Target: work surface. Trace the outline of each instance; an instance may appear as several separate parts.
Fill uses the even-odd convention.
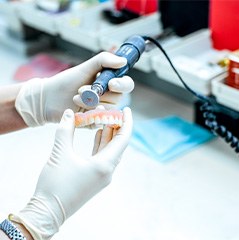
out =
[[[233,150],[220,139],[216,139],[198,147],[178,158],[167,163],[160,163],[146,156],[130,147],[126,150],[120,164],[116,170],[111,184],[90,201],[64,224],[60,231],[53,239],[63,240],[67,239],[92,240],[98,239],[111,240],[222,240],[228,239],[233,240],[239,240],[239,160]],[[57,125],[51,124],[33,129],[28,129],[0,136],[0,190],[1,194],[0,207],[0,218],[4,219],[8,213],[17,211],[25,205],[33,193],[41,169],[47,160],[51,150]],[[136,87],[132,95],[132,108],[135,121],[165,116],[174,114],[191,121],[193,113],[191,105],[183,103],[178,100],[148,88],[136,83]],[[0,47],[0,59],[1,69],[0,78],[1,84],[11,83],[12,71],[25,59]],[[76,130],[75,144],[80,144],[79,153],[83,155],[90,154],[94,132],[89,130]]]

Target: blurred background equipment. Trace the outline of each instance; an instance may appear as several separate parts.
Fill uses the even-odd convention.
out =
[[[157,11],[158,7],[157,0],[141,0],[137,1],[133,0],[116,0],[114,1],[115,5],[115,8],[119,11],[124,10],[122,9],[127,9],[130,11],[140,15],[144,15],[151,14]]]
[[[36,5],[39,9],[50,12],[54,13],[61,12],[67,10],[70,4],[70,0],[36,0]]]
[[[103,12],[104,17],[109,21],[114,24],[119,24],[141,16],[150,14],[155,13],[158,9],[158,7],[157,0],[142,0],[138,1],[132,0],[115,0],[114,3],[114,8],[110,9],[104,9]]]
[[[239,51],[235,51],[231,53],[228,58],[229,59],[228,70],[228,75],[226,79],[225,78],[225,83],[230,86],[235,88],[239,89]]]
[[[17,81],[24,81],[28,80],[32,78],[43,78],[50,77],[58,73],[71,67],[72,67],[72,65],[68,63],[62,61],[50,55],[45,53],[41,53],[34,56],[29,62],[22,65],[17,69],[15,73],[13,78]]]
[[[209,8],[209,0],[182,0],[178,1],[172,0],[159,0],[159,10],[161,14],[161,19],[164,29],[172,28],[178,36],[184,36],[203,28],[208,28]]]
[[[228,49],[234,51],[238,49],[239,47],[239,11],[239,2],[238,0],[234,0],[226,1],[211,0],[210,3],[210,28],[212,32],[212,38],[214,46],[214,48],[221,50],[222,49]]]

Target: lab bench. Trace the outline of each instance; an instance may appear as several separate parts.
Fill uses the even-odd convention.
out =
[[[238,206],[239,196],[238,188],[239,174],[239,165],[237,156],[230,147],[220,137],[193,150],[167,163],[160,163],[129,146],[123,156],[110,185],[86,204],[73,216],[65,222],[60,231],[53,239],[96,239],[155,240],[161,239],[176,240],[212,240],[239,239],[239,210]],[[39,128],[27,129],[1,136],[0,163],[1,192],[5,195],[1,200],[0,217],[5,218],[9,212],[15,212],[22,208],[33,194],[39,173],[49,155],[54,139],[56,125],[50,124]],[[175,114],[191,121],[193,115],[192,104],[195,100],[192,95],[181,86],[158,49],[154,48],[144,53],[135,68],[129,74],[136,80],[136,87],[132,94],[132,108],[135,121],[155,118]],[[41,22],[43,26],[37,27],[33,20],[23,20],[22,14],[16,14],[19,26],[18,30],[24,31],[26,25],[38,31],[50,41],[54,40],[56,46],[69,52],[73,55],[81,55],[83,60],[92,56],[102,49],[107,50],[119,46],[126,37],[125,30],[135,26],[139,26],[128,32],[136,34],[140,28],[140,24],[146,24],[141,18],[121,26],[110,28],[98,36],[96,27],[92,35],[93,44],[79,42],[80,37],[86,41],[86,34],[82,33],[92,27],[80,29],[80,24],[84,24],[83,20],[79,21],[75,14],[73,18],[66,14],[62,15],[62,19],[57,18],[57,23],[52,24],[55,18],[42,14],[28,15],[36,18],[45,16],[45,20]],[[204,79],[191,71],[190,66],[180,66],[179,55],[184,56],[184,63],[197,62],[195,66],[201,65],[214,69],[214,61],[208,64],[206,55],[208,51],[214,59],[215,52],[211,51],[210,34],[209,30],[203,30],[182,39],[173,39],[168,46],[164,45],[168,53],[189,85],[206,94],[214,93],[220,102],[224,100],[219,96],[228,90],[228,96],[237,99],[229,90],[222,87],[224,75],[215,71],[208,79]],[[86,129],[76,133],[75,143],[83,155],[91,151],[93,134]],[[158,15],[144,17],[157,25]],[[24,38],[16,40],[30,44]],[[148,33],[154,34],[154,29],[147,29]],[[50,45],[45,45],[42,49],[46,51]],[[67,25],[65,35],[63,27]],[[15,42],[6,41],[15,46]],[[78,33],[73,37],[74,30]],[[16,188],[16,178],[19,184]],[[234,101],[230,107],[235,106]],[[99,17],[95,15],[92,19]]]
[[[108,1],[82,9],[73,9],[60,13],[55,14],[46,12],[36,8],[34,2],[28,1],[21,4],[0,4],[0,11],[12,14],[8,15],[7,21],[10,22],[10,16],[14,16],[14,20],[17,31],[23,31],[22,35],[26,35],[25,30],[28,27],[39,32],[39,36],[44,36],[49,39],[49,48],[54,42],[54,45],[66,47],[72,45],[75,50],[74,54],[84,55],[87,51],[85,58],[86,59],[103,50],[114,52],[130,35],[148,35],[151,37],[156,37],[163,33],[163,28],[160,19],[160,14],[159,12],[137,18],[121,24],[115,25],[107,21],[102,15],[102,11],[108,8],[112,8],[112,1]],[[209,29],[203,29],[183,37],[171,36],[162,39],[161,43],[180,74],[188,85],[193,89],[203,94],[208,95],[212,95],[212,83],[214,79],[220,79],[227,70],[216,63],[228,54],[227,50],[220,51],[212,48],[211,34]],[[193,101],[194,97],[187,93],[182,84],[163,55],[158,48],[151,46],[151,49],[147,49],[135,65],[132,77],[137,81],[139,76],[141,81],[148,85],[160,90],[170,93],[184,100]],[[44,44],[38,49],[44,49],[48,45]],[[11,29],[15,30],[11,23]]]

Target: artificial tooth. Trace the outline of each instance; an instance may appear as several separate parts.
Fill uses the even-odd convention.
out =
[[[96,126],[97,124],[101,124],[101,121],[99,116],[96,116],[95,118],[95,122]]]
[[[106,116],[104,114],[103,117],[101,119],[101,123],[104,124],[108,124],[109,122]]]
[[[122,126],[122,119],[119,119],[119,123],[118,121],[119,126]]]
[[[116,116],[114,121],[116,122],[114,123],[118,125],[119,123],[119,118],[117,117]]]
[[[114,120],[113,116],[109,116],[109,124],[114,124],[115,123]]]
[[[80,125],[83,126],[87,125],[86,120],[87,119],[82,118],[81,121]]]
[[[88,122],[90,125],[94,123],[95,122],[94,117],[90,117],[88,121]]]

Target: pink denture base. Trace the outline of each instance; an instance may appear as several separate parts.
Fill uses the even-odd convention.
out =
[[[114,128],[122,127],[123,115],[122,111],[116,110],[109,110],[93,109],[95,110],[90,110],[84,113],[80,112],[75,113],[75,126],[78,127],[83,127],[88,126],[93,124],[98,125],[106,125],[110,126]]]

